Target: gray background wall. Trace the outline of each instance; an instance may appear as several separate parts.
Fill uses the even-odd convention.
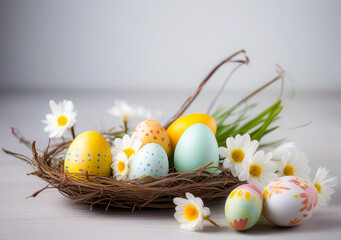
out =
[[[246,49],[251,59],[250,66],[238,72],[235,81],[230,81],[229,90],[250,89],[269,79],[275,74],[274,67],[276,63],[281,64],[292,78],[297,88],[308,90],[341,90],[341,69],[339,61],[341,54],[341,1],[300,1],[294,0],[284,1],[150,1],[129,0],[125,1],[94,1],[84,0],[38,1],[0,0],[0,89],[44,89],[49,88],[64,89],[115,88],[174,89],[178,88],[193,89],[215,64],[231,53],[242,48]],[[226,68],[217,74],[215,82],[210,83],[209,88],[216,88],[227,74]]]

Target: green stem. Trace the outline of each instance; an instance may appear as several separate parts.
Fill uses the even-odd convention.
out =
[[[128,121],[124,121],[124,132],[126,135],[128,131],[127,122]]]
[[[221,227],[219,225],[207,216],[203,218],[205,219],[203,220],[207,220],[214,225],[218,227]]]
[[[75,134],[73,125],[70,129],[73,139],[75,139]]]

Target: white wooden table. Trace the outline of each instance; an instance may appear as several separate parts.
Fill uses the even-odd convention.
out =
[[[329,207],[319,209],[313,218],[297,227],[287,228],[275,227],[263,219],[253,228],[245,232],[238,232],[228,227],[228,223],[224,215],[224,200],[218,200],[207,204],[211,209],[212,217],[222,228],[217,228],[207,223],[203,232],[192,232],[180,229],[178,224],[173,217],[174,210],[143,210],[139,212],[110,208],[107,213],[103,207],[95,207],[91,212],[88,205],[75,203],[64,197],[55,189],[43,191],[37,198],[25,198],[46,185],[40,178],[25,175],[32,170],[30,166],[1,152],[0,157],[0,239],[242,239],[247,238],[270,239],[340,239],[341,229],[341,190],[339,185]],[[48,100],[72,99],[78,111],[76,130],[78,133],[90,129],[97,130],[117,124],[118,120],[107,114],[107,110],[113,103],[115,99],[127,99],[129,103],[142,104],[152,108],[158,108],[170,114],[174,113],[190,92],[156,92],[98,91],[77,92],[73,91],[41,91],[21,92],[1,91],[0,96],[1,123],[0,128],[0,146],[29,155],[30,151],[11,136],[10,127],[15,126],[30,140],[37,140],[38,147],[45,148],[48,138],[44,131],[41,121],[49,110]],[[332,170],[332,174],[340,177],[341,165],[341,107],[341,93],[301,93],[293,100],[286,100],[279,131],[268,137],[269,140],[284,137],[295,142],[310,156],[312,169],[314,174],[320,164]],[[190,111],[206,111],[206,107],[212,96],[212,92],[203,92]],[[241,93],[231,93],[227,92],[219,102],[233,103],[242,96]],[[260,101],[262,107],[267,101],[276,99],[276,93],[266,92],[255,100]],[[310,121],[314,122],[307,127],[295,130],[287,129]]]

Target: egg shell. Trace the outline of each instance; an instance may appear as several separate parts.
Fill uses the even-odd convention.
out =
[[[132,138],[137,138],[141,139],[142,143],[142,147],[149,143],[154,143],[158,144],[164,149],[167,154],[168,158],[169,157],[173,154],[173,149],[168,135],[166,131],[160,124],[153,120],[146,120],[138,124],[133,133]]]
[[[174,155],[174,164],[176,171],[181,172],[185,172],[193,170],[208,163],[213,162],[211,166],[219,166],[219,160],[218,145],[215,137],[212,131],[204,124],[199,123],[191,126],[184,132],[178,142]],[[217,169],[212,168],[206,171],[213,172],[217,172]]]
[[[179,118],[175,121],[167,128],[167,132],[170,139],[172,143],[173,148],[175,148],[176,147],[179,140],[183,133],[191,126],[198,123],[201,123],[209,127],[215,136],[217,126],[214,118],[207,114],[201,113],[192,113],[194,114],[189,114]]]
[[[81,169],[87,171],[89,175],[107,176],[111,175],[111,171],[112,157],[109,145],[103,136],[99,133],[95,131],[85,131],[77,136],[73,141],[68,150],[65,158],[64,165],[64,173],[79,173]]]
[[[255,185],[249,184],[245,184],[238,187],[231,192],[226,201],[225,206],[225,215],[230,225],[237,230],[241,231],[242,230],[246,230],[254,226],[258,221],[261,215],[262,209],[262,201],[263,201],[261,192]]]
[[[316,210],[318,202],[318,193],[315,187],[307,180],[299,177],[291,176],[286,176],[274,180],[267,185],[263,192],[264,203],[263,212],[263,216],[272,223],[279,226],[294,226],[307,220],[312,217]]]
[[[150,176],[155,178],[159,178],[164,176],[168,174],[169,166],[167,155],[163,148],[159,145],[155,143],[148,143],[138,151],[131,165],[129,176],[130,180],[144,176]]]

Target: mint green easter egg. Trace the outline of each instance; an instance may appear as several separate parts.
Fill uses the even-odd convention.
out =
[[[225,214],[228,221],[231,226],[237,230],[241,231],[249,229],[257,223],[260,217],[262,211],[263,201],[262,194],[258,188],[254,185],[250,184],[245,184],[238,187],[231,192],[226,201],[225,208]]]
[[[219,166],[219,158],[218,145],[215,137],[211,129],[203,124],[199,123],[191,126],[182,134],[177,144],[174,155],[174,164],[176,171],[181,172],[185,172],[193,170],[199,167],[207,164],[213,162],[212,166]],[[212,172],[219,172],[214,168],[206,170]]]

